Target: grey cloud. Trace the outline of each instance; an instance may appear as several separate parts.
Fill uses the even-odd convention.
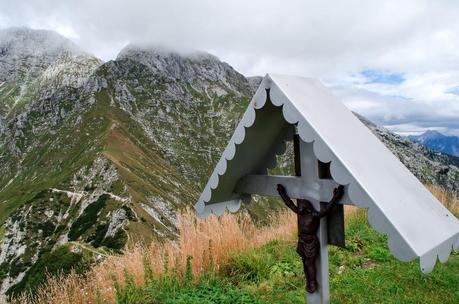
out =
[[[439,101],[432,103],[427,103],[420,100],[413,99],[413,100],[401,98],[396,96],[386,96],[376,93],[360,89],[344,87],[333,87],[334,93],[352,110],[368,118],[378,124],[389,127],[393,126],[396,131],[403,133],[415,133],[420,129],[438,129],[445,133],[459,136],[459,106],[456,101],[452,100]],[[454,111],[447,111],[452,108]]]
[[[459,3],[452,1],[305,1],[299,0],[286,1],[274,0],[244,1],[240,0],[226,1],[200,0],[189,1],[117,0],[82,0],[78,1],[60,0],[33,0],[28,1],[0,0],[0,28],[17,25],[54,30],[70,38],[86,50],[105,60],[113,59],[123,46],[131,42],[165,45],[179,49],[201,49],[213,53],[246,75],[263,75],[268,72],[302,75],[316,77],[333,86],[345,85],[351,92],[356,85],[346,79],[366,69],[384,70],[408,75],[406,81],[411,87],[394,87],[395,93],[399,88],[401,97],[418,100],[410,103],[385,97],[388,92],[375,90],[371,96],[376,107],[367,110],[371,118],[380,123],[414,121],[420,124],[448,125],[451,130],[457,130],[457,116],[448,117],[447,113],[457,114],[457,96],[437,96],[437,85],[415,81],[427,72],[450,75],[448,79],[439,79],[447,83],[459,83],[459,75],[451,71],[457,68],[459,60]],[[432,98],[426,100],[415,91],[432,92]]]

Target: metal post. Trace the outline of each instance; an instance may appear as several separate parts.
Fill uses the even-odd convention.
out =
[[[316,261],[317,277],[318,285],[319,283],[318,290],[313,294],[307,294],[307,304],[329,304],[330,302],[329,272],[328,247],[327,226],[326,217],[321,219],[320,227],[318,232],[318,236],[320,243],[320,254]],[[318,210],[320,209],[320,202],[312,202],[315,208]]]
[[[320,243],[320,254],[316,260],[317,280],[319,285],[317,290],[314,294],[307,293],[307,304],[330,304],[329,274],[328,247],[327,224],[325,216],[321,221],[318,236]],[[319,179],[318,172],[318,165],[313,150],[312,143],[305,143],[295,134],[294,139],[295,167],[296,175],[301,175],[307,183],[318,183]],[[317,200],[313,200],[312,203],[317,210],[320,210],[322,204]]]
[[[301,162],[300,143],[300,138],[297,132],[296,127],[295,129],[295,134],[293,135],[294,153],[294,162],[295,176],[301,176]]]

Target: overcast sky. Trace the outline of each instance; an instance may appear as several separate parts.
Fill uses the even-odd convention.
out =
[[[449,134],[459,135],[459,1],[315,1],[246,1],[237,0],[225,1],[207,0],[158,1],[80,0],[76,1],[56,0],[0,0],[0,28],[19,26],[54,30],[74,41],[85,50],[104,60],[114,59],[122,47],[131,42],[141,42],[185,49],[201,49],[215,54],[245,75],[263,75],[269,72],[317,77],[332,88],[346,105],[374,121],[400,133],[418,133],[427,129],[434,129]]]

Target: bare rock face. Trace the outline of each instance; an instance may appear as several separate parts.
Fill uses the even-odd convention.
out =
[[[129,45],[123,49],[117,57],[117,61],[121,61],[125,59],[129,59],[146,66],[154,73],[166,78],[170,81],[182,81],[189,84],[198,90],[208,90],[209,95],[213,93],[221,96],[232,92],[238,97],[248,95],[250,86],[245,77],[236,71],[229,65],[221,61],[216,57],[208,53],[200,51],[177,52],[164,47],[153,46],[141,46]]]
[[[69,40],[51,31],[41,30],[34,30],[18,27],[5,29],[0,31],[0,66],[0,81],[3,82],[25,77],[33,77],[38,75],[48,66],[53,63],[59,58],[64,56],[68,57],[73,56],[85,56],[85,53]]]
[[[126,234],[123,228],[127,224],[128,218],[132,212],[129,206],[131,201],[130,195],[122,189],[116,190],[115,186],[119,181],[119,176],[115,167],[106,159],[99,157],[89,166],[83,167],[74,174],[67,189],[50,188],[39,193],[29,202],[16,210],[6,221],[3,226],[6,232],[0,246],[0,268],[7,269],[9,274],[0,285],[0,294],[4,294],[8,289],[21,281],[43,252],[48,252],[68,242],[84,242],[95,247],[103,246],[106,242],[112,244],[116,240],[121,248],[126,238]]]
[[[81,87],[89,77],[102,62],[98,59],[82,51],[71,41],[51,31],[41,30],[33,30],[26,28],[8,28],[0,31],[0,97],[3,101],[0,105],[0,116],[10,117],[21,111],[24,106],[34,100],[51,96],[53,92],[62,87]]]
[[[113,90],[113,101],[140,123],[152,141],[157,143],[165,157],[175,164],[189,181],[203,183],[209,170],[207,166],[195,166],[199,163],[213,161],[220,152],[239,117],[241,116],[252,94],[252,89],[246,78],[231,67],[214,56],[204,52],[191,52],[181,53],[160,47],[142,47],[131,45],[122,50],[115,61],[104,64],[99,70],[100,75],[107,75],[106,79]]]

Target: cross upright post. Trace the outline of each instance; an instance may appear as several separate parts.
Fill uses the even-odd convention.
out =
[[[328,218],[324,217],[320,219],[320,226],[317,235],[320,242],[320,253],[316,260],[316,264],[318,287],[317,291],[313,293],[307,293],[307,304],[326,304],[330,303],[329,272],[328,254],[327,219]],[[297,133],[294,136],[294,148],[295,170],[295,175],[300,176],[304,179],[306,183],[316,183],[319,181],[318,170],[318,163],[312,149],[312,143],[306,143],[301,140]],[[317,200],[310,200],[316,210],[320,210],[322,204]]]

